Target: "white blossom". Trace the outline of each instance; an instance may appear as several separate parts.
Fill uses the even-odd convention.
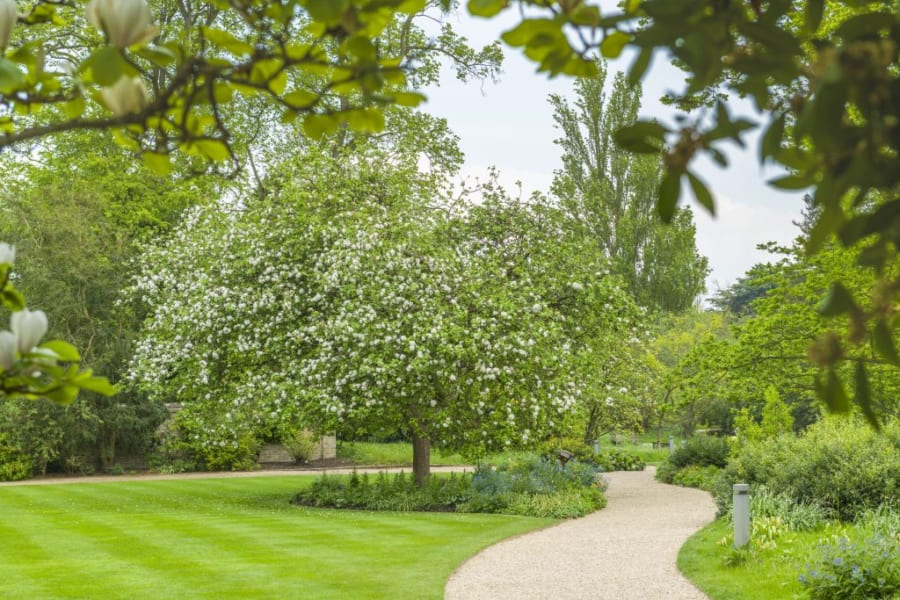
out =
[[[0,53],[2,53],[6,48],[18,18],[16,4],[15,0],[0,0]]]
[[[158,31],[156,27],[151,25],[152,17],[149,6],[145,0],[91,0],[87,5],[86,14],[88,21],[107,35],[110,44],[118,48],[122,49],[148,41],[154,37]]]
[[[0,264],[7,264],[11,265],[15,262],[16,252],[15,247],[9,244],[4,242],[0,242]],[[0,0],[1,3],[4,0]]]
[[[17,342],[15,334],[9,331],[0,331],[0,367],[4,370],[8,370],[16,363],[17,359],[16,352]]]
[[[147,89],[140,77],[129,77],[123,74],[114,85],[101,89],[101,95],[106,105],[115,116],[119,117],[141,112],[146,106],[148,99]]]
[[[25,309],[12,313],[11,320],[11,329],[16,338],[17,346],[20,353],[28,353],[35,347],[46,332],[48,328],[48,321],[45,313],[42,310],[32,311]]]

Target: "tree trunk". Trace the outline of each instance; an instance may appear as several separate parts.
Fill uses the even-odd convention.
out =
[[[423,487],[426,483],[430,475],[430,441],[414,433],[413,436],[413,472],[416,483],[419,487]]]

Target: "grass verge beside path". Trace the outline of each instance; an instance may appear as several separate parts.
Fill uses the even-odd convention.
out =
[[[321,599],[441,598],[446,580],[457,566],[479,550],[501,539],[551,524],[553,520],[493,515],[410,513],[376,513],[297,508],[288,503],[292,494],[312,481],[312,477],[278,476],[265,478],[181,480],[9,487],[0,488],[0,598],[17,598],[298,598]]]

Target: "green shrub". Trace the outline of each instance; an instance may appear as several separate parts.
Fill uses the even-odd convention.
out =
[[[418,488],[412,478],[401,473],[391,477],[381,473],[374,480],[365,475],[352,474],[349,478],[323,477],[295,495],[293,502],[305,506],[407,511],[448,511],[510,514],[564,518],[582,516],[605,505],[604,483],[593,466],[572,461],[564,465],[545,461],[532,454],[525,460],[495,466],[481,464],[472,475],[430,478],[426,486]]]
[[[844,418],[828,419],[811,426],[802,437],[787,435],[776,439],[746,444],[736,449],[715,492],[720,514],[727,512],[731,499],[731,484],[740,482],[766,486],[772,492],[785,495],[796,504],[816,504],[831,517],[851,522],[868,510],[893,501],[900,495],[900,427],[895,423],[886,427],[884,434],[873,431],[867,424]]]
[[[820,545],[820,560],[799,577],[801,584],[808,589],[812,600],[872,600],[896,598],[900,593],[900,543],[897,539],[881,535],[875,535],[855,544],[846,538],[840,538],[836,542]]]
[[[280,441],[290,454],[295,461],[299,463],[307,463],[311,458],[316,448],[317,442],[316,436],[306,429],[298,428],[293,430],[285,432],[282,436]]]
[[[643,471],[647,465],[642,458],[638,456],[624,451],[614,450],[610,450],[595,455],[595,461],[597,465],[605,471],[609,472],[614,471]]]
[[[32,476],[33,466],[31,458],[23,451],[13,443],[5,433],[0,432],[0,481],[16,481],[30,478]]]
[[[549,462],[558,462],[559,452],[564,450],[572,455],[570,460],[591,465],[608,472],[615,471],[641,471],[647,466],[642,458],[629,452],[618,450],[611,450],[595,453],[592,447],[575,438],[552,438],[540,446],[539,453],[542,458]]]
[[[684,445],[676,449],[667,461],[679,469],[689,466],[715,466],[721,468],[726,466],[730,449],[726,439],[718,437],[700,435],[688,439]]]
[[[721,470],[720,468],[711,465],[705,466],[701,466],[691,465],[678,470],[673,473],[671,483],[681,486],[697,488],[711,492],[716,486]]]
[[[504,514],[563,519],[580,517],[600,509],[606,505],[606,496],[596,488],[585,488],[580,490],[574,489],[569,489],[547,494],[514,494],[509,497],[507,506],[500,511]]]
[[[674,479],[675,474],[680,470],[667,460],[664,461],[656,468],[655,479],[663,483],[672,484]]]

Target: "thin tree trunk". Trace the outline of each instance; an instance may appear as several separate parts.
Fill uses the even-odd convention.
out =
[[[414,433],[413,436],[413,472],[416,483],[419,487],[423,487],[426,483],[430,475],[430,441]]]

